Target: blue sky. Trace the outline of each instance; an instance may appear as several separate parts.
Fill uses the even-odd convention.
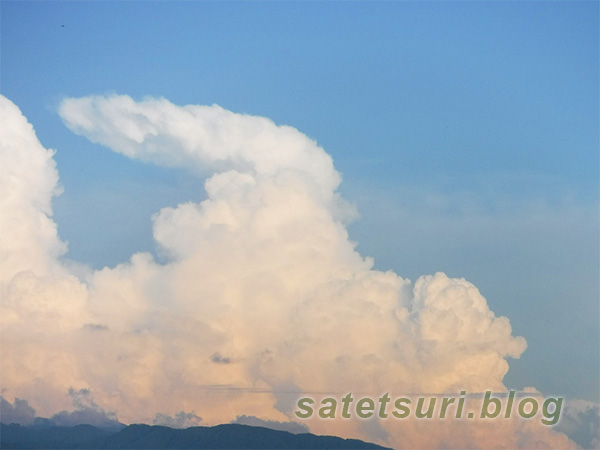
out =
[[[519,361],[513,361],[505,384],[519,388],[532,385],[544,392],[598,401],[599,362],[598,285],[598,85],[598,2],[575,2],[35,2],[1,2],[1,92],[18,105],[35,128],[43,146],[54,148],[64,194],[55,201],[55,217],[61,237],[69,242],[69,257],[97,268],[124,261],[135,251],[153,250],[150,216],[162,207],[204,198],[202,182],[183,171],[167,170],[126,159],[69,132],[55,109],[61,98],[114,92],[140,99],[147,95],[164,97],[177,104],[218,104],[233,111],[269,117],[276,123],[291,125],[317,141],[332,157],[344,177],[340,192],[358,207],[360,218],[349,228],[361,254],[375,257],[375,267],[411,278],[440,270],[478,285],[494,313],[509,316],[515,334],[525,336],[530,346]]]

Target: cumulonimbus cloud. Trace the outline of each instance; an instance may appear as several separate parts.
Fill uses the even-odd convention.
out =
[[[289,422],[298,396],[309,393],[341,395],[347,392],[375,396],[384,392],[411,393],[442,393],[503,391],[508,357],[518,358],[526,348],[525,339],[513,336],[508,318],[496,317],[477,288],[464,279],[450,278],[442,273],[422,276],[413,283],[392,272],[373,271],[373,261],[357,253],[345,227],[354,210],[336,191],[341,179],[330,157],[316,143],[292,127],[276,125],[268,119],[233,113],[217,106],[177,106],[163,99],[136,100],[116,95],[64,99],[58,113],[71,130],[124,155],[168,167],[186,167],[205,176],[206,200],[163,209],[153,217],[153,235],[169,259],[161,265],[148,253],[138,253],[122,264],[94,272],[82,283],[60,265],[58,258],[64,249],[50,216],[50,198],[56,193],[57,177],[50,152],[42,147],[19,110],[4,98],[0,104],[17,131],[2,131],[1,166],[13,171],[10,202],[1,203],[12,219],[27,224],[26,234],[10,224],[2,231],[2,243],[11,259],[20,263],[2,279],[2,343],[6,351],[2,359],[3,384],[11,395],[35,401],[37,409],[64,408],[64,393],[71,387],[93,389],[95,401],[110,411],[117,411],[122,422],[151,421],[157,412],[168,418],[180,411],[196,411],[206,424],[225,423],[245,414],[267,421]],[[310,431],[374,440],[397,447],[467,447],[548,445],[562,448],[571,445],[567,438],[537,423],[513,420],[489,424],[382,420],[378,422],[311,420]]]

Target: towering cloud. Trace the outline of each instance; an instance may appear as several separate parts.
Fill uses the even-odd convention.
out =
[[[0,282],[5,283],[11,280],[16,274],[30,269],[41,275],[45,275],[54,271],[57,257],[64,253],[66,249],[63,243],[58,239],[56,226],[50,217],[52,215],[51,198],[58,193],[58,175],[53,158],[53,152],[42,147],[36,137],[32,127],[21,113],[18,108],[4,97],[0,97],[0,110],[3,118],[0,130],[0,188],[1,227],[0,244],[2,255],[0,270]]]
[[[0,95],[0,111],[3,119],[0,128],[0,228],[0,315],[2,354],[1,370],[3,394],[30,399],[45,397],[42,401],[56,408],[68,407],[70,403],[66,394],[76,375],[75,367],[82,362],[73,350],[70,332],[79,328],[86,320],[85,303],[86,287],[60,265],[57,258],[66,251],[66,246],[58,237],[56,225],[52,219],[51,199],[59,192],[57,172],[52,151],[42,148],[32,127],[14,104]]]
[[[372,261],[357,254],[345,227],[354,210],[336,191],[341,179],[326,151],[294,128],[276,125],[268,119],[232,113],[217,106],[177,106],[161,98],[137,102],[126,96],[65,98],[58,111],[69,129],[128,157],[170,167],[187,167],[206,177],[206,200],[163,209],[153,217],[154,237],[170,259],[159,265],[149,253],[134,254],[129,262],[94,272],[84,285],[62,268],[56,259],[63,250],[50,217],[50,200],[56,189],[57,176],[50,153],[42,148],[17,108],[4,99],[3,108],[21,128],[3,132],[1,168],[16,165],[10,202],[1,206],[27,224],[27,236],[16,225],[2,230],[2,245],[20,258],[5,278],[2,303],[2,344],[11,351],[2,359],[3,383],[12,397],[28,398],[40,410],[62,407],[68,387],[93,390],[95,401],[107,410],[117,411],[122,422],[177,419],[180,411],[197,411],[205,424],[224,423],[246,414],[267,421],[289,422],[297,399],[304,394],[340,396],[347,392],[375,396],[387,391],[399,394],[502,391],[508,356],[518,358],[526,347],[524,338],[512,336],[509,320],[495,316],[476,287],[463,279],[452,279],[441,273],[421,277],[413,283],[393,273],[372,270]],[[515,420],[461,422],[311,420],[310,431],[376,440],[398,447],[433,447],[538,446],[569,447],[570,441],[538,423]]]

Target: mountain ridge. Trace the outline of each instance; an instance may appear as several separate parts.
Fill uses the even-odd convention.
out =
[[[385,449],[385,447],[355,439],[348,439],[332,436],[320,436],[307,433],[294,434],[289,432],[262,427],[238,424],[223,424],[210,427],[202,426],[179,429],[156,425],[136,424],[126,426],[119,430],[102,428],[90,425],[60,426],[26,426],[15,424],[0,424],[0,449],[70,449],[89,450],[112,449],[233,449],[241,450],[250,449],[278,449],[282,450],[305,449]]]

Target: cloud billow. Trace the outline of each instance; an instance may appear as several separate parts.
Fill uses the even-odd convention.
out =
[[[5,346],[25,349],[38,363],[20,358],[15,350],[2,360],[4,382],[14,394],[32,399],[44,395],[57,401],[69,386],[91,387],[98,402],[117,412],[123,421],[179,420],[168,415],[154,416],[157,411],[198,411],[206,424],[229,422],[238,416],[259,417],[264,421],[289,422],[295,400],[303,393],[343,394],[350,391],[375,396],[387,391],[401,393],[505,390],[502,380],[508,369],[507,357],[518,358],[527,346],[523,338],[513,336],[508,318],[496,317],[477,288],[464,279],[450,278],[442,273],[422,276],[413,283],[392,272],[373,271],[373,261],[358,254],[345,226],[355,211],[337,192],[341,178],[328,154],[316,143],[292,127],[276,125],[268,119],[234,113],[217,106],[177,106],[162,98],[139,101],[116,95],[64,99],[58,112],[69,129],[128,157],[168,167],[185,167],[205,177],[206,200],[163,209],[153,217],[153,236],[169,259],[161,265],[148,253],[137,253],[128,262],[92,273],[84,285],[56,262],[57,238],[33,250],[59,268],[55,273],[33,264],[5,279],[7,295],[2,304],[6,325],[1,334]],[[389,435],[388,445],[417,448],[430,446],[483,447],[500,442],[509,447],[518,447],[526,435],[562,447],[570,445],[564,436],[545,428],[508,420],[482,433],[478,423],[428,424],[437,431],[426,433],[423,422],[380,421],[380,428],[350,421],[308,422],[311,431],[370,439]],[[32,296],[49,289],[46,315],[36,318],[35,337],[19,341],[16,330],[38,310]],[[16,200],[50,220],[47,203],[39,206],[26,195]],[[56,179],[38,187],[50,197],[55,189]],[[37,169],[42,173],[51,172],[53,161],[49,159]],[[57,329],[52,316],[63,317],[63,326]],[[11,148],[0,154],[11,164]],[[39,152],[39,148],[23,147],[20,152]],[[29,269],[27,283],[17,280]]]
[[[153,425],[167,426],[173,428],[186,428],[194,426],[198,426],[203,419],[193,412],[187,412],[181,411],[171,416],[167,414],[161,413],[157,413],[152,421]]]

